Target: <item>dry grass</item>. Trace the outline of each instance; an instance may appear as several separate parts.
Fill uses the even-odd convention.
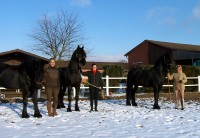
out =
[[[185,101],[190,101],[188,100],[196,101],[200,102],[200,92],[185,92]],[[171,99],[171,101],[174,101],[175,100],[175,96],[174,93],[170,93],[170,95],[167,93],[160,93],[160,98],[165,99],[163,100],[167,100]],[[0,103],[7,103],[18,102],[22,102],[22,98],[18,99],[19,98],[8,98],[6,99],[0,99]],[[153,98],[153,93],[136,93],[136,98]],[[125,99],[125,96],[117,96],[113,97],[113,96],[111,97],[105,97],[105,99]],[[41,98],[37,101],[43,102],[46,101],[46,98]],[[80,98],[80,100],[88,100],[88,98]],[[66,99],[65,99],[66,101],[68,100]]]

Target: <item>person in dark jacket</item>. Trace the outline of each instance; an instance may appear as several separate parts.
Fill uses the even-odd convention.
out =
[[[57,67],[56,69],[55,59],[51,58],[49,61],[49,66],[46,68],[45,69],[44,83],[45,87],[45,91],[47,98],[47,106],[48,116],[53,116],[57,115],[56,109],[57,107],[58,101],[59,85],[60,87],[59,78],[59,72]],[[52,96],[53,98],[53,113],[51,108],[52,106],[51,104],[52,100]]]
[[[92,64],[92,68],[91,71],[89,71],[83,74],[88,77],[89,87],[90,102],[91,110],[89,111],[93,111],[93,102],[94,100],[95,107],[95,111],[99,111],[97,110],[98,100],[99,90],[100,88],[103,89],[102,79],[101,77],[101,73],[97,70],[97,66],[96,64]]]

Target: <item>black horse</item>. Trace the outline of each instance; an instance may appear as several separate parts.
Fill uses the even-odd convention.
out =
[[[163,84],[164,79],[164,75],[170,70],[171,64],[171,60],[170,56],[166,54],[166,55],[161,56],[156,62],[154,66],[154,67],[149,70],[144,70],[141,68],[134,68],[128,72],[127,79],[127,84],[126,101],[126,105],[131,105],[131,101],[132,99],[132,104],[133,106],[137,106],[137,104],[135,101],[135,94],[138,88],[138,86],[151,87],[153,87],[154,91],[154,109],[160,109],[160,106],[158,105],[159,93],[161,91]]]
[[[41,83],[43,78],[44,70],[44,64],[46,64],[42,61],[34,58],[28,58],[27,60],[23,62],[19,65],[15,66],[13,66],[3,63],[0,62],[0,86],[10,89],[20,89],[22,90],[23,98],[23,105],[22,118],[28,118],[29,116],[27,112],[28,97],[32,97],[32,98],[34,105],[34,117],[38,117],[38,118],[42,117],[42,116],[39,111],[37,101],[37,91],[40,87],[41,89]]]
[[[76,50],[74,52],[69,63],[68,67],[59,68],[60,76],[60,82],[61,86],[60,87],[60,91],[58,97],[58,104],[57,108],[63,108],[65,107],[63,102],[63,98],[66,90],[66,87],[68,87],[68,102],[69,102],[67,110],[69,112],[73,111],[71,109],[71,99],[72,101],[71,95],[72,87],[75,87],[76,91],[75,100],[75,111],[80,111],[79,108],[78,104],[79,96],[80,84],[82,79],[81,76],[81,69],[80,65],[85,65],[86,63],[86,54],[84,50],[84,47],[81,48],[79,45]]]

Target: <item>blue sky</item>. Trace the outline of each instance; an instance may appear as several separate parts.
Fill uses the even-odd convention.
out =
[[[200,0],[0,0],[0,52],[11,50],[18,48],[30,52],[36,53],[32,51],[31,47],[33,43],[28,34],[30,34],[36,26],[36,21],[44,15],[54,15],[57,11],[61,9],[64,11],[71,13],[77,13],[80,20],[84,25],[83,29],[86,36],[88,38],[85,42],[85,47],[91,48],[92,51],[88,57],[88,60],[93,61],[118,61],[126,59],[123,55],[141,42],[146,39],[170,42],[191,44],[200,45]]]

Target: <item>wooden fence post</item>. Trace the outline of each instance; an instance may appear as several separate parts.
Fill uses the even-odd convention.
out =
[[[198,76],[198,92],[200,92],[200,76]]]
[[[106,96],[109,96],[109,77],[110,76],[106,75]]]
[[[75,87],[72,87],[73,95],[74,98],[76,94],[76,90]]]
[[[38,89],[37,92],[37,98],[41,98],[41,89]]]

